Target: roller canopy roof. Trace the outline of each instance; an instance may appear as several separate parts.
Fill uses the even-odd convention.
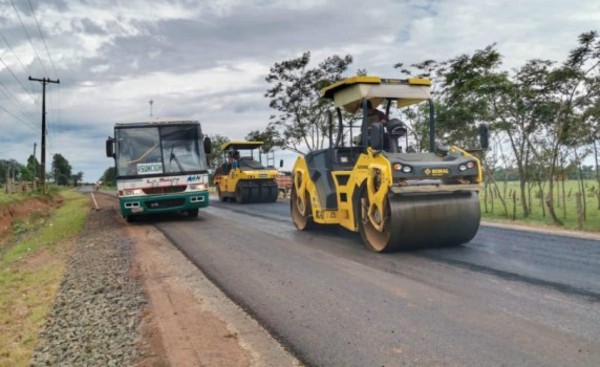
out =
[[[255,149],[263,145],[264,143],[260,141],[232,141],[226,143],[221,146],[221,150],[226,151],[224,150],[233,149],[242,150]]]
[[[431,81],[427,79],[414,78],[404,79],[386,79],[375,76],[356,76],[335,83],[321,90],[322,97],[332,99],[337,107],[341,107],[350,112],[355,112],[360,106],[360,101],[364,98],[370,101],[373,107],[377,106],[386,99],[395,99],[398,107],[404,107],[421,102],[430,98],[430,91]]]

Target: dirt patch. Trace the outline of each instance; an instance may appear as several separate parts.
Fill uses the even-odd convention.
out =
[[[179,268],[164,256],[165,247],[173,247],[153,226],[144,224],[128,225],[122,220],[123,236],[132,240],[134,248],[134,257],[131,275],[139,280],[144,286],[144,291],[149,302],[143,313],[141,327],[142,341],[140,346],[142,358],[137,365],[154,367],[171,366],[250,366],[250,354],[242,348],[225,323],[208,312],[204,311],[192,292],[188,289],[181,278]],[[117,201],[104,195],[95,195],[99,207],[105,210],[112,208],[118,212]]]
[[[14,266],[24,270],[32,270],[40,268],[45,266],[52,265],[60,265],[63,261],[62,256],[57,256],[57,254],[46,248],[42,248],[37,250],[31,254],[18,261]],[[74,245],[72,241],[62,242],[57,245],[61,252],[68,254],[70,253]]]
[[[155,315],[154,322],[147,323],[148,328],[143,333],[152,336],[156,334],[155,327],[161,332],[169,364],[173,366],[201,366],[205,365],[226,367],[233,366],[250,366],[251,355],[237,343],[237,333],[229,331],[227,324],[202,308],[180,277],[179,270],[161,256],[161,250],[160,237],[152,236],[153,229],[149,226],[128,226],[126,230],[130,237],[135,239],[135,250],[136,266],[143,279],[144,285]]]
[[[36,213],[40,213],[42,215],[47,212],[53,207],[61,205],[62,200],[58,201],[54,203],[48,200],[43,200],[39,198],[32,198],[25,201],[12,203],[0,207],[0,245],[4,242],[10,234],[13,224],[18,220],[22,220],[28,218]]]
[[[141,324],[140,358],[136,366],[162,367],[167,366],[203,366],[296,367],[302,365],[292,356],[256,322],[215,287],[194,264],[189,261],[156,227],[143,221],[128,224],[121,218],[123,237],[132,242],[133,250],[131,273],[143,286],[148,303],[143,312]],[[96,198],[100,208],[118,213],[117,200],[97,193]]]

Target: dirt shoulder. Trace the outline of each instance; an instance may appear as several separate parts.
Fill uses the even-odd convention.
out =
[[[217,288],[152,225],[141,223],[129,225],[119,216],[116,199],[103,195],[95,195],[100,211],[113,217],[115,227],[132,243],[132,276],[141,283],[148,303],[143,311],[140,329],[141,336],[139,366],[300,366],[299,362],[291,356],[254,320],[230,300]]]

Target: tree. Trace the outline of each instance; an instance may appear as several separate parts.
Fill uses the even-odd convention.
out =
[[[21,174],[23,167],[20,163],[13,159],[8,160],[0,159],[0,184],[6,184],[7,172],[10,179],[14,178],[16,180],[21,180]]]
[[[327,140],[328,126],[327,110],[331,107],[331,102],[321,98],[320,89],[342,79],[342,75],[353,61],[350,55],[342,57],[335,55],[327,58],[315,67],[310,69],[310,52],[305,52],[301,57],[276,63],[272,66],[266,80],[271,86],[264,96],[270,99],[270,107],[278,111],[279,115],[272,115],[267,130],[273,133],[273,140],[282,148],[294,151],[302,154],[306,151],[311,151],[323,148]]]
[[[267,153],[271,151],[276,147],[283,145],[278,133],[274,126],[270,125],[263,131],[255,130],[250,132],[246,137],[246,140],[251,141],[259,141],[264,142],[260,149],[262,153]]]
[[[101,181],[104,185],[109,186],[116,186],[116,169],[114,166],[106,169],[101,177],[99,181]]]
[[[436,118],[439,121],[440,112],[444,107],[440,100],[441,93],[439,91],[439,85],[444,80],[445,66],[447,62],[439,62],[429,59],[422,62],[413,64],[407,67],[401,62],[393,66],[408,77],[426,78],[432,81],[431,90],[432,98],[435,102]],[[402,115],[401,119],[407,126],[407,133],[410,139],[414,141],[415,145],[413,145],[416,151],[425,151],[429,149],[429,112],[428,107],[424,103],[403,108],[400,112]],[[441,134],[440,129],[436,129],[436,135],[438,138]]]
[[[83,171],[82,173],[81,171],[76,174],[71,176],[71,181],[73,182],[73,186],[77,187],[79,182],[80,183],[83,179]]]
[[[600,60],[600,39],[597,32],[589,32],[580,35],[580,46],[572,51],[570,61],[577,64],[581,64],[589,70],[584,80],[585,86],[587,90],[587,94],[583,110],[583,119],[585,128],[591,141],[595,166],[595,178],[598,185],[596,192],[598,203],[597,207],[600,211],[600,171],[599,160],[600,148],[599,144],[600,138],[600,69],[597,64]]]
[[[217,134],[210,136],[212,148],[212,152],[209,158],[210,166],[214,168],[221,166],[224,162],[221,146],[226,143],[227,143],[231,140],[228,138]]]
[[[562,225],[554,210],[554,181],[558,173],[558,163],[560,159],[561,150],[579,138],[589,137],[590,134],[581,135],[582,130],[577,128],[584,120],[586,104],[589,100],[589,92],[598,88],[597,83],[589,85],[589,81],[597,81],[600,70],[600,39],[597,33],[593,31],[579,35],[579,47],[572,50],[569,57],[565,63],[549,72],[546,79],[546,87],[549,91],[549,99],[548,108],[550,117],[544,124],[544,135],[548,139],[544,153],[549,157],[548,174],[548,191],[545,201],[554,224]],[[592,143],[591,139],[586,143]],[[577,131],[581,132],[579,137]],[[577,161],[580,157],[575,157]]]
[[[52,173],[54,180],[57,185],[61,185],[68,186],[71,178],[72,172],[72,168],[67,159],[60,154],[56,153],[53,157],[52,168]]]
[[[41,166],[37,159],[34,155],[30,155],[27,161],[26,169],[27,171],[30,175],[30,177],[23,179],[33,181],[34,177],[39,178],[41,170]]]

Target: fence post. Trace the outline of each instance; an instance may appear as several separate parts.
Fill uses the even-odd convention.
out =
[[[583,229],[583,219],[582,200],[582,196],[580,192],[579,192],[575,194],[576,198],[576,205],[577,215],[578,229]]]
[[[513,203],[513,214],[512,219],[515,220],[516,220],[516,211],[517,206],[516,201],[516,191],[512,193]]]

